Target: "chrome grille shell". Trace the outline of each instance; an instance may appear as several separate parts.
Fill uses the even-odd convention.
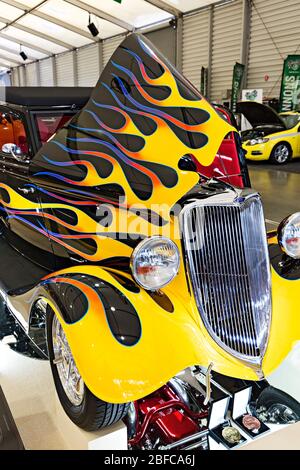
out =
[[[256,193],[248,193],[228,191],[227,194],[214,196],[204,200],[197,200],[190,203],[182,210],[180,219],[185,253],[189,275],[200,316],[210,335],[222,348],[234,356],[249,363],[260,365],[267,346],[271,320],[271,277],[265,224],[260,196]]]

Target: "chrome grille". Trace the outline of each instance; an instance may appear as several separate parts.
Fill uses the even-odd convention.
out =
[[[262,357],[266,348],[270,324],[271,308],[270,279],[270,270],[262,205],[258,194],[227,203],[212,203],[202,202],[192,203],[182,211],[182,226],[185,249],[191,281],[200,315],[211,336],[227,351],[240,358],[257,363]]]

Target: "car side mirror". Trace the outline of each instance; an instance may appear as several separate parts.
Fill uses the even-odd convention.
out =
[[[22,154],[22,150],[15,144],[11,143],[7,143],[2,146],[2,151],[3,153],[12,154]]]
[[[7,143],[2,146],[2,152],[8,154],[12,155],[16,160],[22,162],[26,162],[27,160],[27,156],[23,154],[23,153],[20,147],[13,143]]]

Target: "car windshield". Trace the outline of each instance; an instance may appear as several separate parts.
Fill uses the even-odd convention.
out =
[[[37,131],[39,140],[42,145],[48,141],[52,136],[68,122],[75,113],[68,111],[69,112],[48,113],[36,114],[35,117]]]
[[[299,123],[300,125],[300,114],[280,114],[280,116],[284,122],[287,128],[290,129],[294,127]]]

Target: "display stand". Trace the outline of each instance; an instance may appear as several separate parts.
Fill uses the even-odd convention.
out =
[[[222,433],[226,428],[230,427],[234,427],[230,420],[227,417],[228,410],[230,401],[230,397],[229,396],[213,402],[211,406],[209,418],[208,423],[209,433],[210,431],[210,437],[214,439],[218,444],[222,444],[226,449],[232,449],[237,447],[241,445],[246,442],[246,438],[241,434],[240,439],[237,443],[231,443],[223,437]]]
[[[252,387],[247,387],[239,391],[234,394],[233,403],[232,416],[232,420],[238,427],[242,429],[244,433],[251,438],[254,439],[271,430],[269,427],[256,418],[254,419],[259,426],[259,428],[253,430],[248,427],[244,425],[244,418],[247,417],[253,418],[247,411],[247,407],[251,396]]]

